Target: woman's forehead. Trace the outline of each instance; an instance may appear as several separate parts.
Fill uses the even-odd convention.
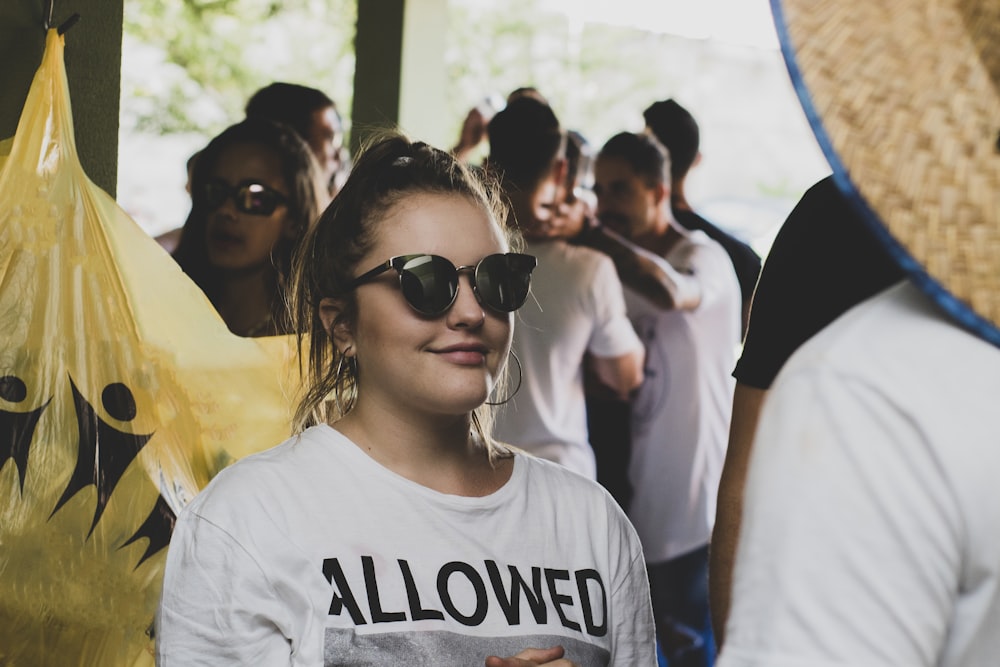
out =
[[[281,158],[275,150],[265,145],[254,143],[233,143],[221,149],[210,171],[214,174],[237,175],[241,178],[283,179]]]
[[[457,258],[472,256],[482,256],[507,249],[507,242],[501,229],[489,210],[480,202],[464,194],[419,192],[405,195],[393,203],[375,223],[375,242],[372,249],[373,254],[392,256],[422,252]]]

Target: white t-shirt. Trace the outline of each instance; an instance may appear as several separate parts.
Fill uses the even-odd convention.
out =
[[[727,636],[719,667],[932,667],[993,667],[1000,663],[1000,432],[1000,350],[953,325],[914,286],[902,282],[852,309],[801,347],[780,372],[764,405],[751,459]]]
[[[589,248],[574,246],[560,240],[529,243],[526,252],[537,257],[538,263],[532,277],[532,294],[518,312],[514,332],[513,350],[521,361],[523,379],[521,389],[498,414],[495,434],[498,440],[512,444],[540,457],[554,461],[591,479],[596,478],[595,456],[589,441],[583,380],[583,359],[587,352],[600,357],[618,357],[641,349],[641,344],[626,315],[622,286],[613,263],[606,255]]]
[[[582,665],[655,665],[652,615],[640,545],[633,529],[609,495],[596,484],[548,462],[518,453],[510,481],[487,497],[463,497],[436,492],[388,471],[333,428],[320,425],[266,452],[243,459],[221,472],[179,515],[169,549],[157,625],[157,661],[162,667],[200,665],[482,665],[489,654],[512,655],[528,647],[564,646],[568,658]]]
[[[714,522],[718,486],[726,450],[735,381],[731,375],[736,359],[736,344],[740,334],[741,292],[731,261],[721,246],[700,231],[690,232],[672,247],[665,259],[676,271],[692,276],[700,287],[701,298],[696,308],[664,311],[626,287],[626,302],[629,315],[646,349],[645,379],[632,404],[632,448],[628,474],[634,490],[628,513],[641,539],[647,563],[661,563],[708,544]]]

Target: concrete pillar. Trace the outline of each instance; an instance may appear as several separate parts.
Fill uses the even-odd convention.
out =
[[[458,136],[445,136],[453,126],[449,117],[445,98],[446,94],[447,74],[445,62],[446,32],[448,0],[407,0],[406,5],[402,43],[403,54],[401,80],[401,94],[399,123],[401,128],[415,139],[425,141],[443,149],[451,148]]]

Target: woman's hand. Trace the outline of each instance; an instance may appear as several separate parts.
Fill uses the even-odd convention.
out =
[[[558,645],[545,649],[528,648],[514,656],[505,658],[491,656],[486,658],[485,667],[578,667],[575,663],[563,658],[564,652],[563,647]]]

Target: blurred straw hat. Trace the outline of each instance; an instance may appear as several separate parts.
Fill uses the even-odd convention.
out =
[[[1000,109],[1000,0],[770,0],[782,48],[794,85],[840,188],[872,225],[916,283],[963,325],[1000,346]],[[851,271],[850,257],[844,257],[844,271]]]

